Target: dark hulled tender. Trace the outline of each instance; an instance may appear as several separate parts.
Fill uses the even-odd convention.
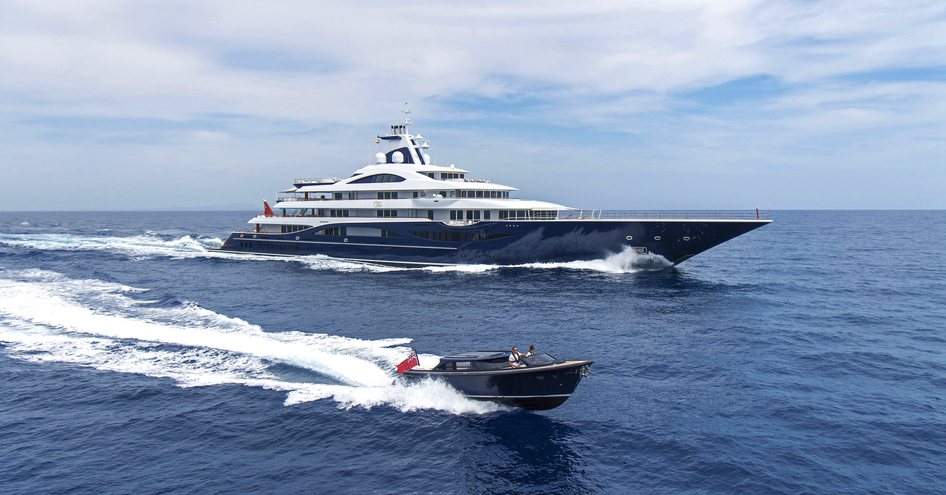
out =
[[[581,360],[561,360],[544,353],[524,358],[520,367],[512,367],[508,361],[509,353],[500,351],[475,351],[441,358],[439,363],[431,369],[414,368],[404,372],[403,376],[408,380],[435,379],[444,381],[469,398],[496,402],[511,406],[534,410],[547,410],[557,407],[566,401],[574,391],[583,376],[588,376],[591,361]]]

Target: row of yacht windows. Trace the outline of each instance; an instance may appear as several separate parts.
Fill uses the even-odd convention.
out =
[[[557,211],[553,210],[500,210],[498,213],[500,220],[549,220],[557,218]]]
[[[509,199],[509,191],[499,191],[487,190],[485,191],[479,190],[475,191],[460,191],[460,198],[500,198]]]
[[[450,210],[450,219],[453,220],[491,220],[491,212],[488,210]]]
[[[333,199],[338,200],[375,199],[397,199],[405,197],[409,193],[403,190],[399,196],[399,191],[385,191],[383,192],[339,192],[328,194],[306,193],[309,195],[281,198],[280,200],[294,201],[317,200],[322,200]],[[442,197],[461,198],[491,198],[508,199],[510,196],[508,191],[480,190],[453,190],[449,191],[441,191],[431,192],[431,194],[438,194]],[[428,191],[412,191],[411,193],[413,198],[422,198],[427,197]]]
[[[440,180],[453,179],[461,179],[465,178],[465,174],[461,173],[440,173]],[[433,179],[437,179],[437,174],[433,172],[428,172],[423,174]]]
[[[297,209],[288,209],[282,209],[284,217],[306,217],[310,216],[323,217],[362,217],[375,216],[381,218],[403,217],[418,218],[426,217],[434,220],[434,210],[419,210],[409,209],[405,210],[389,209],[365,210],[333,209],[313,209],[309,208]],[[557,218],[557,210],[497,210],[498,220],[553,220]],[[449,210],[449,219],[454,221],[469,220],[491,220],[494,213],[490,210]],[[283,225],[281,233],[289,233],[302,230],[305,226]]]

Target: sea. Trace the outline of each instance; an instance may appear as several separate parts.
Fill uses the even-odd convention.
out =
[[[475,265],[429,268],[395,268],[314,257],[280,258],[214,253],[230,230],[243,227],[251,212],[0,212],[0,493],[139,494],[162,493],[601,494],[929,494],[946,492],[946,211],[773,211],[770,224],[670,268],[624,253],[594,261],[514,266]],[[530,346],[561,358],[594,360],[590,374],[562,407],[533,413],[467,399],[436,380],[408,386],[396,378],[394,366],[416,348],[424,365],[456,351]]]

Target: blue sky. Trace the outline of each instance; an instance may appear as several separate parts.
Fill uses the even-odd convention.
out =
[[[0,19],[0,210],[65,209],[150,209],[253,204],[287,186],[293,177],[347,176],[375,153],[374,136],[399,118],[405,100],[414,110],[415,129],[430,139],[434,161],[469,168],[474,175],[521,188],[520,197],[550,200],[581,208],[644,209],[946,208],[946,1],[690,1],[670,0],[658,2],[367,2],[31,2],[2,1]]]

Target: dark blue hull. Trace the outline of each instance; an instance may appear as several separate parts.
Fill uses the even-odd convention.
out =
[[[511,406],[534,410],[546,410],[559,406],[569,398],[592,363],[588,361],[571,361],[560,364],[531,368],[513,368],[491,371],[432,371],[415,369],[407,371],[402,375],[408,380],[435,379],[445,382],[469,398],[496,402]]]
[[[677,264],[705,250],[766,224],[767,220],[639,220],[617,221],[596,220],[486,221],[464,226],[453,226],[438,222],[416,222],[332,223],[332,227],[369,227],[386,230],[387,237],[376,237],[321,234],[318,227],[285,234],[238,232],[232,233],[220,249],[225,251],[280,255],[308,255],[319,254],[340,258],[395,264],[500,264],[509,265],[539,262],[561,262],[598,259],[633,248],[639,252],[658,254],[673,264]]]

